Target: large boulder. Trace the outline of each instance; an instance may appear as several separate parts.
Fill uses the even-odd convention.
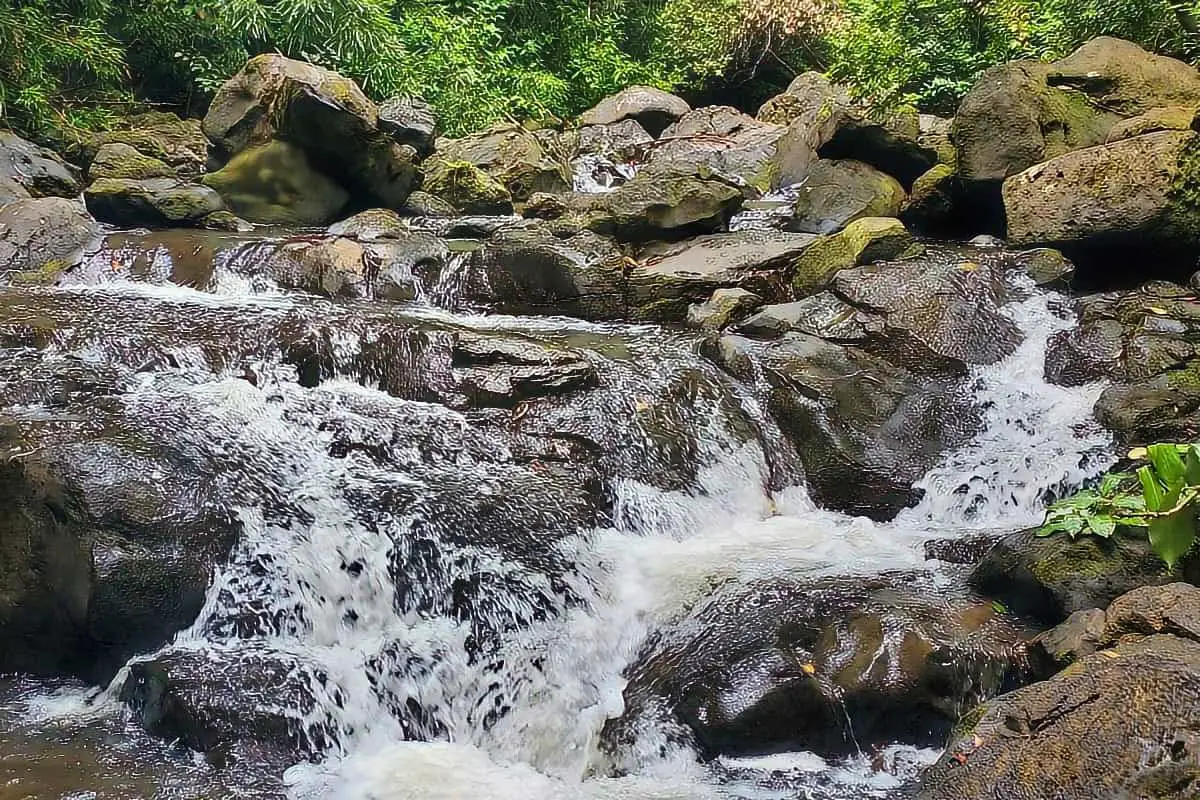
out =
[[[560,152],[552,138],[539,136],[519,125],[511,124],[500,124],[486,131],[451,140],[438,140],[436,161],[448,163],[469,163],[480,169],[504,187],[516,202],[524,201],[536,192],[562,192],[570,190],[572,183],[568,152]],[[437,170],[433,165],[426,165],[426,172]]]
[[[979,797],[1008,797],[1026,800],[1088,800],[1099,797],[1187,800],[1200,792],[1200,643],[1165,635],[1155,635],[1087,656],[1053,678],[987,701],[963,718],[944,755],[923,774],[918,800],[956,800]]]
[[[158,227],[203,225],[206,218],[226,208],[221,196],[209,186],[186,183],[174,178],[161,178],[138,180],[105,178],[95,181],[85,190],[85,198],[88,210],[99,220],[116,225],[129,227],[146,226]]]
[[[575,151],[575,156],[594,155],[608,157],[627,163],[641,161],[654,141],[653,137],[633,118],[614,123],[601,125],[590,125],[580,128]]]
[[[631,86],[603,100],[597,105],[580,116],[579,122],[580,126],[609,125],[626,120],[634,120],[653,137],[657,137],[670,125],[691,110],[690,106],[680,98],[658,89],[642,86]]]
[[[100,237],[99,226],[78,202],[61,198],[17,200],[0,207],[0,274],[4,283],[25,279],[42,279],[51,280],[61,272],[79,263],[88,251],[98,246]]]
[[[1181,278],[1191,273],[1200,250],[1200,198],[1196,196],[1200,182],[1200,133],[1165,131],[1071,152],[1013,176],[1004,182],[1003,193],[1010,242],[1018,246],[1046,245],[1058,247],[1100,270],[1121,268],[1127,255],[1152,247],[1161,261],[1178,263]]]
[[[790,231],[820,234],[836,233],[855,220],[865,217],[897,217],[905,200],[904,188],[894,178],[862,162],[851,160],[837,161],[822,159],[812,166],[803,184],[798,190],[794,213],[785,226]]]
[[[112,129],[87,137],[80,145],[80,160],[89,165],[104,145],[119,144],[134,148],[143,156],[156,159],[168,165],[177,176],[185,180],[193,180],[205,172],[208,166],[209,142],[202,129],[201,121],[196,119],[183,119],[168,112],[149,112],[119,119]]]
[[[1200,73],[1182,62],[1151,54],[1132,43],[1103,36],[1088,43],[1066,58],[1051,64],[1033,61],[1014,61],[986,70],[960,104],[952,133],[958,152],[958,168],[977,216],[1002,229],[1002,210],[995,192],[1001,182],[1033,166],[1076,150],[1103,144],[1122,119],[1137,116],[1154,108],[1176,105],[1196,107],[1200,104]]]
[[[704,352],[729,373],[752,385],[760,385],[765,406],[796,448],[805,467],[810,495],[821,506],[878,519],[888,519],[921,497],[914,485],[945,451],[968,440],[978,428],[978,419],[967,396],[950,380],[924,378],[858,348],[844,346],[802,333],[792,333],[764,342],[731,335],[704,344]]]
[[[265,144],[251,147],[237,154],[221,169],[203,177],[203,184],[217,192],[228,206],[247,221],[267,224],[306,225],[324,225],[336,219],[349,202],[350,196],[340,184],[312,166],[303,149],[286,141],[272,141]]]
[[[337,180],[364,203],[391,208],[401,208],[414,185],[416,153],[413,148],[396,140],[380,121],[378,109],[353,81],[326,69],[271,53],[254,57],[216,93],[203,123],[204,131],[224,158],[232,157],[252,147],[280,138],[302,149],[314,168]]]
[[[77,197],[81,189],[78,171],[53,152],[25,140],[10,131],[0,130],[0,193],[6,185],[11,199],[22,199],[22,193],[26,197],[50,197],[55,196],[71,198]]]
[[[626,674],[625,715],[608,723],[603,735],[607,748],[619,754],[645,718],[658,716],[705,756],[771,754],[784,750],[809,750],[825,756],[840,756],[898,741],[925,746],[941,744],[961,709],[997,693],[1019,678],[1018,631],[986,603],[969,597],[942,596],[915,576],[901,574],[865,577],[763,580],[747,584],[731,583],[715,591],[681,621],[654,634]]]
[[[611,192],[594,195],[577,195],[574,200],[586,227],[596,232],[613,235],[625,242],[659,239],[676,239],[725,229],[731,217],[741,208],[745,198],[740,188],[730,180],[714,174],[705,168],[668,163],[646,165],[633,179]]]
[[[822,73],[808,72],[797,77],[783,94],[769,100],[758,112],[759,121],[788,126],[802,134],[810,147],[825,159],[853,159],[865,162],[897,178],[906,186],[938,161],[938,153],[920,143],[920,122],[916,110],[911,108],[879,109],[853,101],[846,88],[832,83]]]
[[[215,565],[227,556],[239,530],[231,514],[222,511],[194,455],[172,447],[144,445],[149,432],[130,428],[121,400],[109,398],[72,411],[21,419],[5,417],[0,433],[0,480],[6,500],[0,513],[0,615],[0,668],[42,675],[74,674],[103,684],[131,655],[163,645],[175,632],[191,624],[203,605]],[[40,382],[63,397],[99,390],[113,379],[96,367],[80,367],[83,374],[39,374]]]

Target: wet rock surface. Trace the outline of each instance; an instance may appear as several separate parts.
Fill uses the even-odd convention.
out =
[[[676,735],[694,741],[706,756],[767,753],[796,749],[834,756],[895,739],[917,743],[939,744],[961,711],[1018,679],[1022,669],[1019,649],[1020,633],[984,603],[967,599],[943,599],[929,593],[916,576],[894,575],[852,579],[776,580],[718,590],[699,604],[685,619],[653,635],[627,673],[624,717],[610,722],[604,733],[607,747],[618,754],[642,715],[665,715],[677,725]]]

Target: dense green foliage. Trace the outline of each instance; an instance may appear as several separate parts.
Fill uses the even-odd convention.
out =
[[[1153,550],[1170,566],[1174,566],[1194,545],[1197,537],[1198,505],[1200,498],[1200,444],[1156,444],[1130,455],[1145,459],[1147,463],[1133,473],[1113,473],[1105,476],[1097,488],[1082,491],[1053,505],[1039,533],[1042,537],[1064,532],[1071,536],[1092,535],[1108,538],[1120,528],[1145,529]]]
[[[196,107],[250,55],[271,50],[318,62],[356,78],[377,99],[401,93],[423,96],[436,106],[448,132],[457,133],[506,117],[560,117],[580,111],[620,87],[638,82],[753,105],[801,69],[823,68],[874,98],[917,103],[934,110],[949,110],[983,67],[1014,56],[1058,56],[1102,32],[1132,38],[1163,52],[1190,58],[1196,50],[1189,0],[554,0],[56,0],[0,0],[0,111],[17,127],[32,131],[52,125],[93,125],[131,98]]]

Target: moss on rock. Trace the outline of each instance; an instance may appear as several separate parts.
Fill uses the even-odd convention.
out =
[[[286,142],[274,141],[267,144],[245,150],[234,158],[221,170],[205,176],[202,182],[216,191],[237,214],[248,221],[267,224],[324,225],[334,220],[347,204],[350,195],[339,184],[312,166],[303,150]]]
[[[914,245],[913,237],[898,219],[890,218],[867,217],[850,223],[844,230],[814,242],[795,262],[792,283],[796,296],[807,296],[824,288],[838,271],[879,261],[899,258]]]
[[[468,161],[435,158],[425,165],[425,178],[423,189],[430,194],[443,199],[464,214],[508,215],[513,213],[513,197],[502,183],[474,164]]]

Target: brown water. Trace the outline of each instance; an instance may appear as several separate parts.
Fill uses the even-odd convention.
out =
[[[238,781],[240,776],[218,773],[193,753],[150,738],[119,714],[88,713],[82,686],[54,685],[0,675],[0,800],[223,800],[227,798],[275,798],[283,796],[278,785]]]

